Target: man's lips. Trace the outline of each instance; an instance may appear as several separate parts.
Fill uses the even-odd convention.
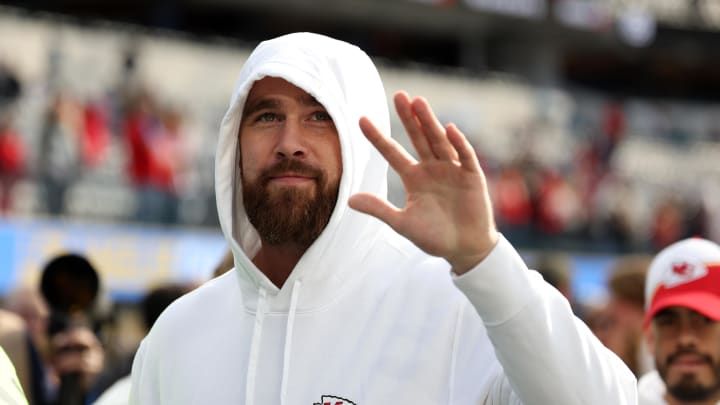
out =
[[[316,179],[312,176],[294,173],[285,173],[281,174],[270,176],[269,181],[274,183],[289,184],[299,184],[315,180]]]
[[[708,365],[708,361],[703,356],[696,354],[681,354],[673,357],[669,363],[670,366],[676,369],[685,370],[692,370]]]

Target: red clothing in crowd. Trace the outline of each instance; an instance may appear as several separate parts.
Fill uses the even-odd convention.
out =
[[[25,166],[26,152],[21,139],[18,133],[8,128],[0,131],[0,212],[4,213],[11,209],[12,197],[14,186]]]

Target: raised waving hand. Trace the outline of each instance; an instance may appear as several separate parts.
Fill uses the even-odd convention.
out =
[[[398,208],[374,195],[363,193],[353,195],[348,203],[352,208],[376,217],[410,240],[427,253],[445,258],[451,265],[455,273],[461,274],[471,269],[489,253],[498,239],[485,177],[472,147],[456,126],[452,124],[445,126],[440,124],[427,101],[421,97],[410,98],[406,92],[397,92],[394,98],[396,110],[418,155],[417,160],[393,139],[382,134],[369,119],[362,117],[359,124],[366,137],[397,172],[403,181],[407,197],[404,208]]]

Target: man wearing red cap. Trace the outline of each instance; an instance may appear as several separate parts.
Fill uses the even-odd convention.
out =
[[[672,405],[720,405],[720,245],[704,239],[694,238],[674,243],[659,253],[652,262],[648,271],[646,283],[646,301],[645,332],[649,347],[653,353],[657,370],[643,376],[639,383],[639,405],[667,404]]]

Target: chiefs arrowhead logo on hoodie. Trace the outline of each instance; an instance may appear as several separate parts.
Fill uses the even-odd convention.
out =
[[[339,397],[323,395],[319,403],[315,403],[312,405],[356,405],[355,403],[347,399]]]

